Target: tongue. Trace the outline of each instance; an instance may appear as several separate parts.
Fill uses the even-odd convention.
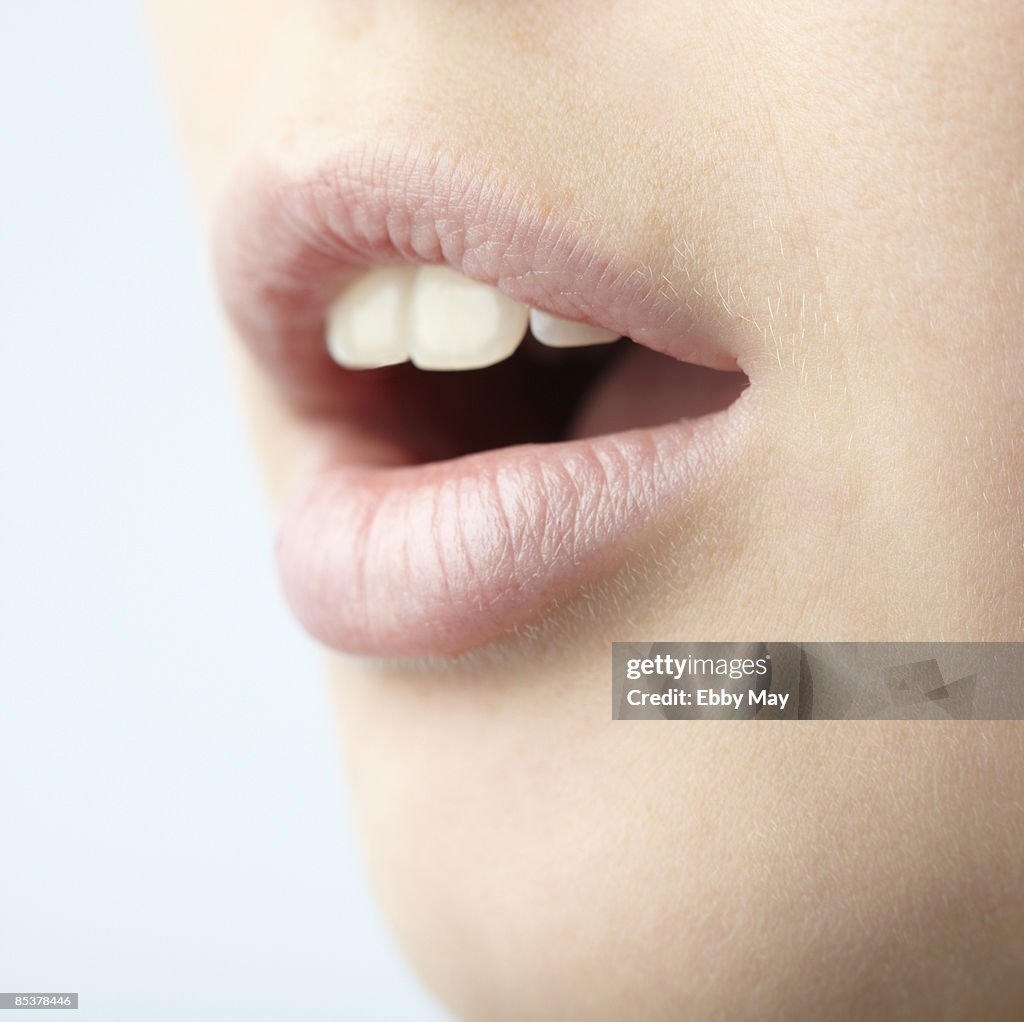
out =
[[[682,419],[696,418],[727,408],[747,385],[747,378],[740,372],[722,372],[678,361],[634,343],[593,385],[577,412],[568,432],[568,438],[575,439],[637,428],[657,426]]]

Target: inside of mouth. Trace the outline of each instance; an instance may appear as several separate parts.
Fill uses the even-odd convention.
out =
[[[530,443],[550,443],[656,426],[722,412],[737,399],[748,383],[744,373],[718,371],[678,361],[623,339],[612,344],[570,349],[551,349],[527,336],[513,357],[484,369],[453,372],[424,372],[407,363],[359,374],[372,377],[384,406],[395,410],[393,424],[412,463],[428,463],[483,451]]]

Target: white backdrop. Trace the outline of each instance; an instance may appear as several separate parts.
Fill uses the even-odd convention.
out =
[[[442,1019],[400,962],[369,899],[346,814],[325,689],[314,649],[291,623],[276,592],[270,534],[216,341],[209,285],[137,10],[115,0],[0,0],[0,861],[0,991],[78,990],[81,1021],[338,1020],[413,1022]]]

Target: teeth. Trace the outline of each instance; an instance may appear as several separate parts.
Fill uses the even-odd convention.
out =
[[[353,281],[334,302],[328,312],[328,350],[334,360],[347,368],[367,369],[400,363],[408,359],[407,324],[409,304],[417,267],[409,265],[374,268]]]
[[[506,359],[516,350],[526,332],[529,310],[492,287],[470,280],[447,266],[423,266],[417,275],[410,310],[410,357],[418,368],[436,370],[465,370],[485,367]]]
[[[621,335],[612,331],[582,323],[567,320],[533,309],[530,313],[530,329],[534,337],[543,344],[557,348],[578,347],[610,343],[618,339]]]
[[[327,315],[327,348],[334,361],[349,369],[369,369],[411,361],[419,368],[429,370],[470,370],[489,366],[511,356],[523,339],[528,323],[535,338],[551,348],[566,348],[609,343],[620,336],[611,331],[555,317],[515,302],[493,287],[475,282],[448,267],[404,265],[373,268],[351,282],[332,304]]]

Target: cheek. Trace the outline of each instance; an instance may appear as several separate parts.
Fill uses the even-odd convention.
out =
[[[937,1014],[950,990],[983,988],[980,975],[1005,990],[1022,950],[1024,890],[1020,867],[1005,850],[1019,845],[1021,822],[999,808],[1024,796],[1024,766],[1018,725],[992,726],[962,745],[951,728],[857,723],[665,725],[611,723],[603,671],[570,671],[558,669],[441,677],[366,676],[338,666],[336,692],[358,819],[375,888],[413,966],[440,997],[467,1018],[637,1020],[685,1017],[871,1017],[931,1004]]]

